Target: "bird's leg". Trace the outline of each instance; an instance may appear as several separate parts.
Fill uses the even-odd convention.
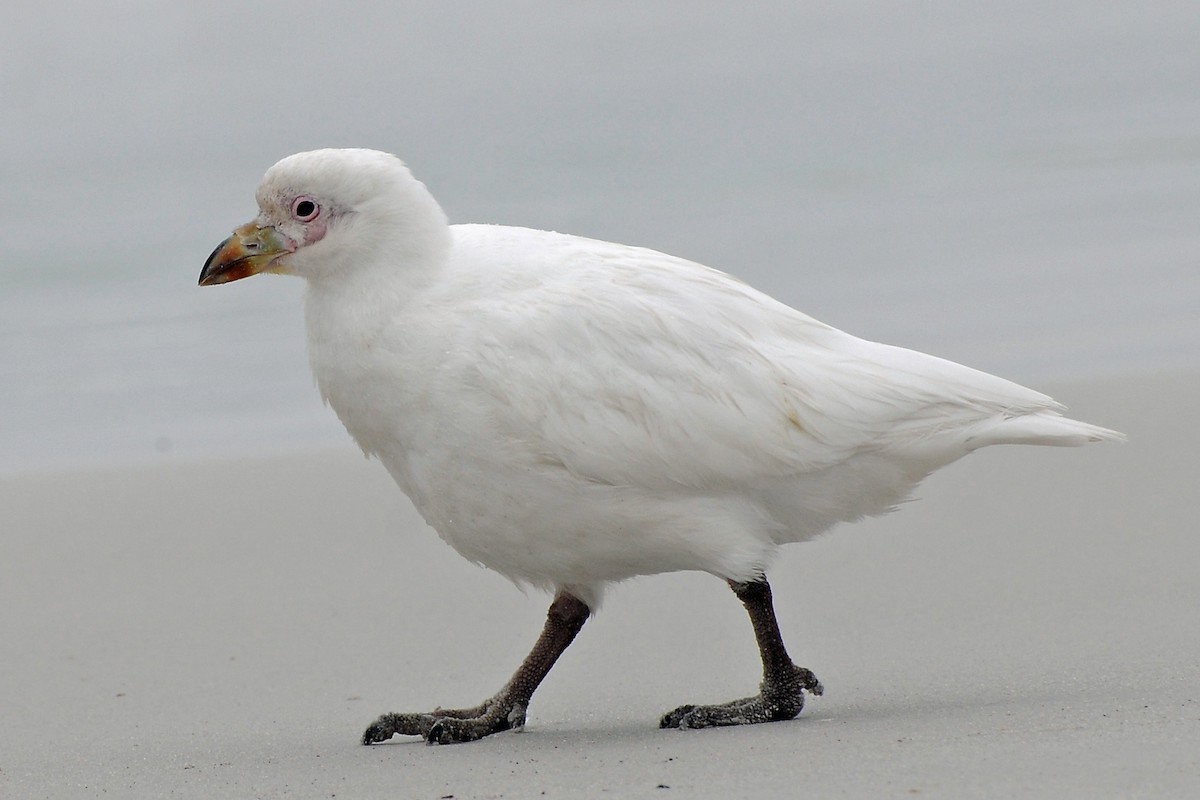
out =
[[[823,687],[812,672],[793,663],[785,648],[774,612],[770,587],[765,579],[744,583],[729,582],[731,587],[748,611],[759,647],[763,665],[763,676],[759,695],[716,705],[684,705],[664,715],[659,722],[662,728],[696,728],[748,724],[791,719],[797,716],[803,708],[805,690],[815,695],[823,694]]]
[[[542,633],[531,651],[509,681],[498,694],[476,707],[467,709],[437,709],[429,713],[391,713],[380,716],[363,734],[362,743],[368,745],[386,741],[396,734],[423,736],[429,743],[450,744],[476,740],[493,733],[523,726],[529,701],[538,686],[581,629],[591,611],[584,602],[565,591],[560,591],[550,606]]]

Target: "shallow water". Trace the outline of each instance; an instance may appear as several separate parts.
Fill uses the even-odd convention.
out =
[[[265,278],[200,291],[195,278],[213,245],[253,214],[253,191],[263,170],[282,155],[322,145],[361,145],[397,151],[432,189],[454,220],[520,224],[651,246],[725,269],[811,314],[862,336],[926,350],[1028,383],[1200,367],[1200,99],[1199,6],[1190,2],[1157,2],[1101,9],[1091,3],[945,3],[912,7],[872,0],[812,11],[801,4],[624,3],[564,8],[548,2],[476,3],[469,19],[432,2],[390,7],[307,2],[130,5],[122,9],[52,2],[16,13],[0,33],[0,282],[0,471],[258,452],[345,441],[311,384],[304,354],[299,281]]]

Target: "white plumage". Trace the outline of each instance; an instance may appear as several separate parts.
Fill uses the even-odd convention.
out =
[[[636,575],[701,569],[737,584],[760,579],[778,545],[807,540],[835,524],[890,510],[932,471],[986,444],[1071,445],[1120,437],[1119,433],[1066,418],[1051,398],[1006,380],[924,354],[862,340],[819,322],[720,272],[652,250],[515,227],[448,224],[437,203],[397,158],[370,150],[325,150],[291,156],[270,168],[259,191],[260,214],[252,230],[273,230],[279,239],[269,260],[261,249],[219,261],[307,277],[306,315],[311,363],[321,393],[365,452],[381,461],[432,527],[462,555],[520,582],[568,593],[595,609],[606,584]],[[223,282],[219,271],[211,259],[201,282]]]

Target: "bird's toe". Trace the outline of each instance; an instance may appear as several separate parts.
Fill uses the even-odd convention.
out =
[[[492,718],[484,717],[466,719],[446,717],[436,719],[424,735],[427,744],[456,744],[476,741],[491,734],[508,729],[507,725]]]
[[[388,726],[377,721],[369,726],[364,732],[361,740],[363,745],[370,745],[380,743],[388,740],[394,735],[395,731]]]
[[[795,671],[795,681],[801,689],[814,696],[821,696],[824,692],[824,688],[821,682],[810,669],[799,667],[794,667]]]
[[[396,734],[405,735],[425,735],[434,718],[428,714],[398,713],[389,713],[382,715],[366,729],[362,737],[362,744],[367,745],[382,743],[390,739]]]
[[[677,728],[683,727],[680,722],[697,707],[693,704],[685,704],[663,715],[660,719],[659,726],[662,729]]]

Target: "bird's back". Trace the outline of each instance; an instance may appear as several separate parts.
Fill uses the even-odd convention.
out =
[[[486,374],[480,380],[516,408],[528,409],[526,423],[592,478],[633,481],[632,470],[657,464],[641,480],[669,474],[686,483],[703,482],[706,470],[713,476],[814,470],[860,451],[953,441],[962,452],[996,442],[1072,445],[1115,436],[1112,432],[1062,417],[1062,407],[1047,396],[1004,379],[923,353],[863,340],[819,322],[716,270],[650,250],[519,228],[453,225],[460,279],[446,284],[462,303],[461,356]],[[475,298],[463,302],[462,283],[473,283]]]

